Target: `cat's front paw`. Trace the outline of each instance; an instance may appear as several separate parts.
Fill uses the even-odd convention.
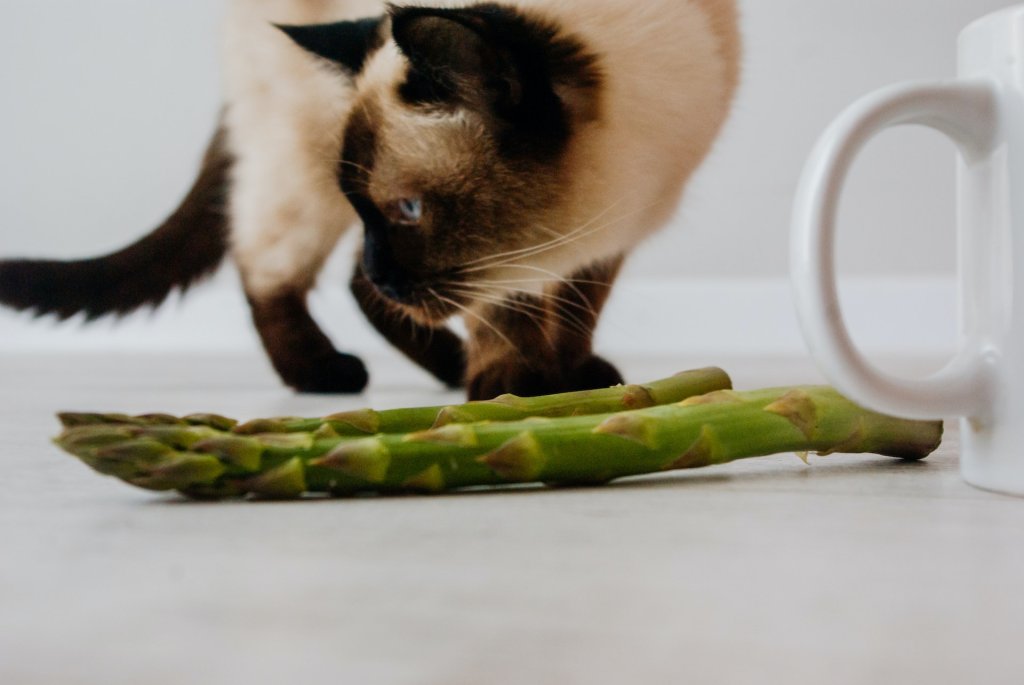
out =
[[[623,377],[616,367],[606,360],[596,355],[591,355],[573,366],[566,374],[566,391],[576,391],[602,389],[624,384]]]
[[[283,379],[291,387],[300,393],[313,394],[359,394],[366,388],[369,380],[369,374],[363,362],[355,356],[339,353],[306,359],[300,368],[292,368],[282,372]]]
[[[468,394],[471,401],[492,399],[504,394],[512,394],[522,397],[532,397],[559,393],[612,387],[623,383],[623,377],[613,365],[600,357],[592,355],[572,364],[553,363],[546,367],[526,366],[519,360],[509,359],[493,364],[470,378],[468,384]]]
[[[465,386],[467,361],[466,356],[461,339],[447,330],[432,331],[433,340],[424,351],[423,357],[416,359],[422,366],[450,389],[457,389]]]
[[[512,394],[522,397],[531,397],[561,392],[564,386],[564,380],[555,368],[545,368],[528,367],[519,362],[511,360],[505,360],[493,364],[469,378],[467,384],[468,398],[472,401],[490,400],[505,394]]]

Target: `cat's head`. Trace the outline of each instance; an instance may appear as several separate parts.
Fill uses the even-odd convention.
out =
[[[599,118],[601,77],[597,61],[577,40],[550,23],[500,5],[484,4],[461,8],[391,7],[383,18],[315,26],[281,27],[300,46],[339,67],[338,77],[352,79],[355,100],[345,125],[337,180],[365,225],[362,269],[382,294],[405,307],[415,317],[429,322],[445,318],[473,301],[492,299],[501,291],[524,289],[504,286],[498,280],[538,281],[541,273],[529,266],[531,258],[561,249],[570,226],[560,225],[567,188],[573,181],[567,158],[579,129]]]

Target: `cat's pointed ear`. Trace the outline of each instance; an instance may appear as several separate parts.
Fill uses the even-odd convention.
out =
[[[485,4],[462,8],[442,8],[389,6],[393,39],[411,64],[408,80],[402,87],[403,97],[414,102],[452,102],[473,106],[489,106],[498,117],[521,128],[558,126],[567,116],[578,119],[592,118],[601,77],[597,61],[579,41],[563,33],[550,23],[508,7]]]
[[[413,68],[408,88],[411,99],[443,101],[452,99],[477,100],[482,96],[494,104],[515,106],[522,98],[522,77],[513,52],[506,40],[510,33],[505,25],[513,20],[508,10],[487,6],[457,9],[425,7],[402,7],[391,5],[387,8],[391,16],[391,33],[397,46],[409,60]]]
[[[382,33],[383,16],[359,20],[309,25],[275,25],[301,47],[313,54],[340,66],[352,75],[361,71],[368,56],[383,44],[384,40]]]

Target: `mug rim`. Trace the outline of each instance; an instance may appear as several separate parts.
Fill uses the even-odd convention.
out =
[[[1001,23],[1012,20],[1011,18],[1018,16],[1024,17],[1024,2],[1003,8],[982,16],[974,20],[965,26],[960,33],[960,39],[974,32],[981,29],[991,23]]]

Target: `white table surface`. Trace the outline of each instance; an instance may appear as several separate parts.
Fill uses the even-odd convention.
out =
[[[1022,683],[1024,674],[1024,501],[974,490],[959,480],[955,426],[939,453],[919,465],[870,456],[814,458],[810,468],[791,455],[620,483],[603,489],[535,490],[445,496],[266,503],[200,504],[144,492],[96,475],[47,443],[57,428],[52,414],[61,409],[186,413],[203,410],[245,418],[268,415],[316,415],[369,404],[382,407],[455,401],[405,364],[383,363],[371,394],[357,399],[294,397],[279,387],[261,358],[3,355],[0,365],[0,684],[131,685],[312,682],[435,685],[659,683]],[[747,360],[727,364],[740,388],[819,381],[806,360]],[[631,380],[650,380],[708,360],[645,360],[624,363]]]

